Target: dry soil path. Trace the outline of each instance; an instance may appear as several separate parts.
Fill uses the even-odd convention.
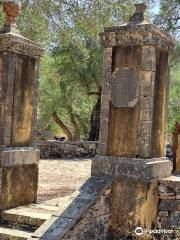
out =
[[[47,201],[52,199],[56,199],[61,197],[68,196],[71,194],[81,186],[90,176],[91,160],[89,159],[58,159],[42,160],[41,158],[39,166],[39,180],[38,199],[38,203],[41,203],[43,201]]]

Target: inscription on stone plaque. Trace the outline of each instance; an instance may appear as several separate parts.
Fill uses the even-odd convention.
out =
[[[134,68],[122,68],[120,69],[116,69],[114,73],[112,74],[111,91],[111,100],[115,108],[116,107],[134,107],[137,102],[138,102],[139,98],[139,78],[138,74]]]

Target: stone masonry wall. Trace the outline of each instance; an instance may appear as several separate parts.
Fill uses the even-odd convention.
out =
[[[36,147],[40,149],[40,155],[41,159],[61,158],[64,157],[70,158],[73,157],[94,157],[97,153],[98,143],[96,142],[85,141],[83,142],[73,142],[65,141],[61,142],[57,141],[42,141],[35,143]]]
[[[168,229],[173,230],[173,234],[176,234],[177,239],[179,239],[180,235],[180,184],[180,178],[178,175],[174,176],[172,175],[171,177],[160,180],[160,184],[158,188],[159,196],[159,205],[157,223],[158,228],[163,229]]]
[[[102,193],[94,205],[93,205],[84,213],[80,219],[74,226],[62,239],[63,240],[90,240],[94,239],[103,240],[107,239],[109,223],[110,205],[110,197],[111,189],[109,188]]]

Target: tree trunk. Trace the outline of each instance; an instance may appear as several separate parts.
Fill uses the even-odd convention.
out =
[[[80,139],[80,131],[77,123],[74,115],[71,111],[69,114],[70,114],[70,119],[72,126],[73,124],[74,132],[74,140],[79,141]]]
[[[73,136],[69,129],[68,128],[62,121],[58,116],[56,112],[53,112],[52,115],[54,122],[63,130],[66,135],[68,140],[71,141],[73,141]]]
[[[89,130],[87,126],[86,125],[86,124],[80,117],[77,113],[74,113],[74,118],[75,116],[76,121],[78,121],[78,123],[81,127],[82,131],[84,137],[87,138],[88,133],[89,135]]]
[[[98,141],[99,139],[99,135],[100,121],[100,117],[101,101],[101,97],[99,97],[96,104],[93,109],[91,116],[91,127],[89,136],[88,140],[91,141]]]

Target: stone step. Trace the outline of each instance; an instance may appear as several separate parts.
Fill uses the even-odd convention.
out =
[[[7,223],[13,223],[17,225],[27,225],[39,227],[40,226],[47,220],[57,211],[58,207],[44,204],[30,204],[30,205],[19,207],[3,211],[1,216],[2,222]]]
[[[9,227],[10,228],[6,227],[0,227],[0,239],[3,240],[26,240],[31,236],[32,232],[24,231],[26,230],[13,229]]]
[[[28,240],[38,239],[37,240],[43,239],[46,240],[64,239],[62,238],[75,226],[78,221],[89,208],[94,205],[97,199],[101,194],[103,192],[108,189],[112,182],[112,180],[107,178],[95,177],[90,177],[80,188],[80,189],[76,191],[69,197],[65,203],[60,205],[57,212],[53,214],[51,218],[47,220],[44,224],[36,230]],[[101,214],[106,216],[106,213]],[[78,239],[77,237],[72,239]],[[100,210],[103,212],[104,209]]]

